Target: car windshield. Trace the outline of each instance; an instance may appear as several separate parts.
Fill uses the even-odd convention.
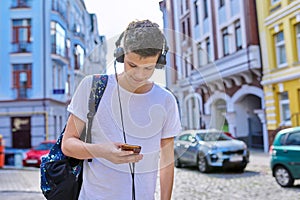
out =
[[[232,140],[232,138],[231,138],[222,132],[206,132],[204,133],[197,133],[197,137],[198,136],[200,140],[205,141],[219,141]]]
[[[52,143],[42,143],[40,144],[33,149],[35,150],[50,150],[51,148],[54,144]]]

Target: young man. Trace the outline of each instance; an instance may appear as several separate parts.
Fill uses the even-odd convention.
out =
[[[82,159],[93,158],[92,162],[85,161],[83,169],[83,183],[80,193],[79,199],[86,200],[90,199],[113,200],[153,200],[155,196],[157,173],[160,172],[160,196],[162,200],[170,200],[172,192],[174,171],[174,154],[173,150],[174,138],[179,132],[181,127],[176,100],[170,92],[150,81],[155,69],[165,62],[165,56],[167,47],[165,39],[157,24],[147,20],[131,22],[119,40],[123,39],[123,48],[118,45],[116,56],[119,62],[124,62],[124,72],[117,75],[109,75],[107,86],[100,102],[98,110],[94,118],[92,130],[92,144],[83,143],[79,138],[87,120],[88,101],[92,80],[91,76],[86,77],[78,87],[68,108],[70,114],[62,144],[63,151],[66,155]],[[141,154],[136,154],[131,151],[122,151],[120,147],[124,142],[124,136],[127,143],[141,146]],[[119,50],[125,54],[120,54]]]

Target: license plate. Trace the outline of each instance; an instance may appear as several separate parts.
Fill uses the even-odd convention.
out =
[[[231,163],[232,162],[236,162],[244,160],[243,159],[243,157],[239,155],[232,155],[230,158]]]
[[[26,160],[26,163],[31,164],[35,164],[39,162],[37,160],[29,159],[30,160]]]

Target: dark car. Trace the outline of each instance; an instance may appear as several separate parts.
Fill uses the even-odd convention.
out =
[[[230,137],[222,131],[216,130],[186,130],[176,137],[174,147],[175,167],[182,167],[183,165],[192,166],[197,166],[200,172],[210,172],[214,168],[231,168],[237,171],[242,172],[246,167],[249,161],[249,150],[244,142]]]
[[[273,144],[270,148],[271,158],[271,164],[272,174],[275,178],[278,184],[283,187],[289,187],[293,185],[295,179],[300,179],[300,127],[292,127],[294,128],[289,128],[279,131],[276,135],[274,139]]]
[[[23,166],[26,166],[39,167],[41,163],[41,157],[49,153],[49,152],[51,148],[55,143],[57,141],[53,140],[47,140],[49,141],[44,141],[37,146],[33,148],[26,152],[26,155],[24,159],[23,160]]]

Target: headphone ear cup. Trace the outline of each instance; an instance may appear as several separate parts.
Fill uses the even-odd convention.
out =
[[[158,59],[157,63],[155,67],[157,69],[161,69],[165,66],[163,65],[166,65],[166,56],[161,54],[159,58]]]
[[[117,62],[122,63],[124,63],[124,49],[121,47],[119,47],[115,49],[114,56],[116,58]]]

